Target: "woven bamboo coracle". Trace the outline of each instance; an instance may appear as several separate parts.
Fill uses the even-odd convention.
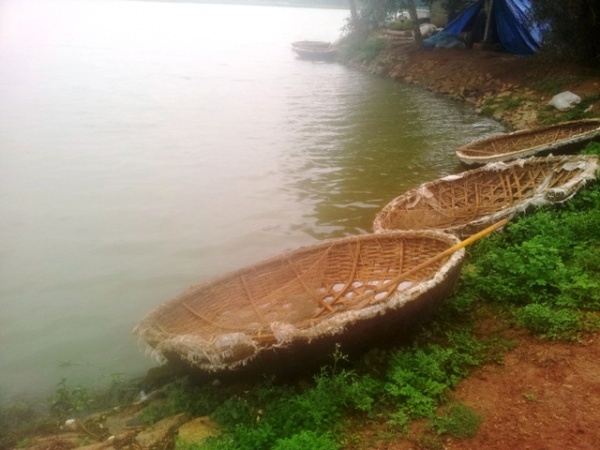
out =
[[[600,139],[600,119],[587,119],[562,123],[550,126],[518,131],[510,133],[495,135],[485,139],[475,141],[457,148],[455,153],[462,162],[468,165],[482,165],[492,162],[507,161],[550,152],[558,154],[580,150],[586,144],[591,141]]]
[[[194,287],[150,312],[134,330],[148,345],[156,357],[170,359],[176,359],[207,372],[234,369],[246,364],[262,352],[276,349],[281,353],[291,344],[310,346],[313,341],[345,333],[354,333],[354,337],[360,340],[360,333],[376,330],[379,322],[409,310],[407,305],[417,302],[438,302],[446,297],[458,275],[464,252],[457,237],[437,231],[403,231],[378,235],[372,234],[329,241],[295,250],[226,275],[213,281]]]
[[[531,207],[565,201],[574,195],[587,181],[595,179],[598,168],[598,158],[593,156],[551,156],[527,158],[506,163],[492,163],[482,167],[426,183],[398,197],[385,206],[376,217],[373,226],[375,232],[381,232],[405,229],[437,229],[456,234],[460,237],[468,236],[504,218],[509,218]]]

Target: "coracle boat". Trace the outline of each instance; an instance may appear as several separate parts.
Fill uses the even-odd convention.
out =
[[[337,54],[337,47],[328,42],[316,41],[297,41],[292,43],[292,50],[302,59],[321,61],[330,61],[334,60]]]
[[[540,156],[544,154],[563,154],[579,150],[586,144],[593,140],[600,140],[600,119],[588,119],[568,122],[549,126],[495,135],[485,139],[475,141],[457,148],[455,152],[460,161],[468,165],[482,165],[492,162],[507,161],[535,155]]]
[[[468,236],[501,219],[509,219],[530,207],[566,201],[571,197],[588,181],[595,179],[599,166],[597,156],[562,156],[535,157],[503,163],[495,163],[429,182],[407,192],[391,201],[376,216],[373,227],[375,233],[403,229],[436,229],[455,234],[460,237]]]
[[[455,236],[437,231],[401,231],[377,235],[370,234],[334,240],[284,253],[279,256],[247,267],[195,287],[151,311],[133,331],[148,344],[154,356],[207,372],[228,372],[250,366],[263,368],[280,364],[285,355],[308,362],[317,359],[324,348],[330,348],[332,343],[351,344],[360,343],[385,330],[394,330],[425,316],[444,300],[458,277],[466,243],[461,243]]]
[[[302,41],[296,41],[292,43],[292,47],[312,48],[319,49],[326,49],[332,46],[330,42],[322,41],[318,41],[304,40]]]

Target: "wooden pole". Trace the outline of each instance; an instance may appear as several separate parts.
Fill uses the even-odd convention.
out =
[[[413,31],[415,40],[417,47],[421,48],[423,45],[423,40],[422,35],[420,31],[420,27],[416,5],[414,0],[407,0],[406,4],[410,17],[413,22]]]
[[[509,222],[509,218],[505,218],[496,223],[460,242],[407,271],[400,274],[392,280],[390,280],[383,285],[384,290],[385,290],[392,285],[396,286],[415,273],[444,258],[484,237],[499,228],[505,225]],[[325,311],[324,307],[315,314],[314,318],[319,316]],[[334,305],[339,299],[339,298],[330,303],[330,305]],[[355,302],[356,298],[353,299]]]
[[[494,4],[494,0],[486,0],[487,4],[488,2],[488,7],[486,12],[487,14],[486,18],[486,22],[483,40],[484,43],[488,43],[490,32],[491,19],[493,6]]]
[[[498,222],[475,234],[442,252],[434,256],[409,270],[400,274],[399,278],[391,281],[396,282],[400,282],[404,280],[409,276],[430,265],[442,259],[467,246],[484,237],[499,228],[505,225],[509,222],[509,219],[503,219]]]

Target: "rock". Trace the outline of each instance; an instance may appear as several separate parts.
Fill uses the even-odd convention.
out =
[[[172,448],[173,444],[173,435],[180,426],[189,421],[191,417],[185,413],[180,414],[162,419],[151,427],[139,433],[135,438],[135,442],[141,449],[155,450],[168,448]]]
[[[573,108],[577,104],[581,102],[581,98],[577,95],[569,91],[566,91],[556,95],[552,98],[548,104],[552,106],[561,111],[565,111]]]
[[[121,449],[127,447],[131,447],[134,441],[136,436],[140,430],[126,430],[116,435],[115,435],[113,439],[109,442],[113,447]]]
[[[210,437],[218,434],[219,430],[218,424],[217,424],[208,417],[199,417],[184,424],[179,428],[178,433],[179,440],[185,444],[200,444]]]
[[[493,112],[493,118],[498,121],[501,121],[504,115],[502,110],[498,109]]]
[[[430,23],[425,23],[420,25],[420,31],[423,38],[426,38],[431,36],[437,33],[439,30],[436,26]]]

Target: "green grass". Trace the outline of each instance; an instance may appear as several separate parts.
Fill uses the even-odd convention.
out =
[[[433,417],[430,421],[432,429],[439,435],[447,434],[462,439],[475,436],[482,422],[483,418],[469,407],[461,403],[452,403],[441,413]]]
[[[482,110],[483,114],[491,116],[497,111],[507,111],[512,110],[517,108],[526,102],[526,98],[520,95],[504,95],[504,96],[489,98],[485,100],[482,106]]]
[[[361,39],[351,35],[340,41],[340,50],[339,55],[341,60],[346,62],[350,61],[369,62],[376,58],[379,54],[386,46],[387,44],[385,39],[372,36],[365,39]]]
[[[396,410],[390,414],[390,422],[401,427],[406,427],[411,420],[432,417],[440,401],[458,382],[469,374],[471,369],[484,362],[484,345],[477,341],[469,332],[453,332],[446,335],[447,345],[423,344],[391,355],[391,362],[385,386],[386,392],[393,402]]]

